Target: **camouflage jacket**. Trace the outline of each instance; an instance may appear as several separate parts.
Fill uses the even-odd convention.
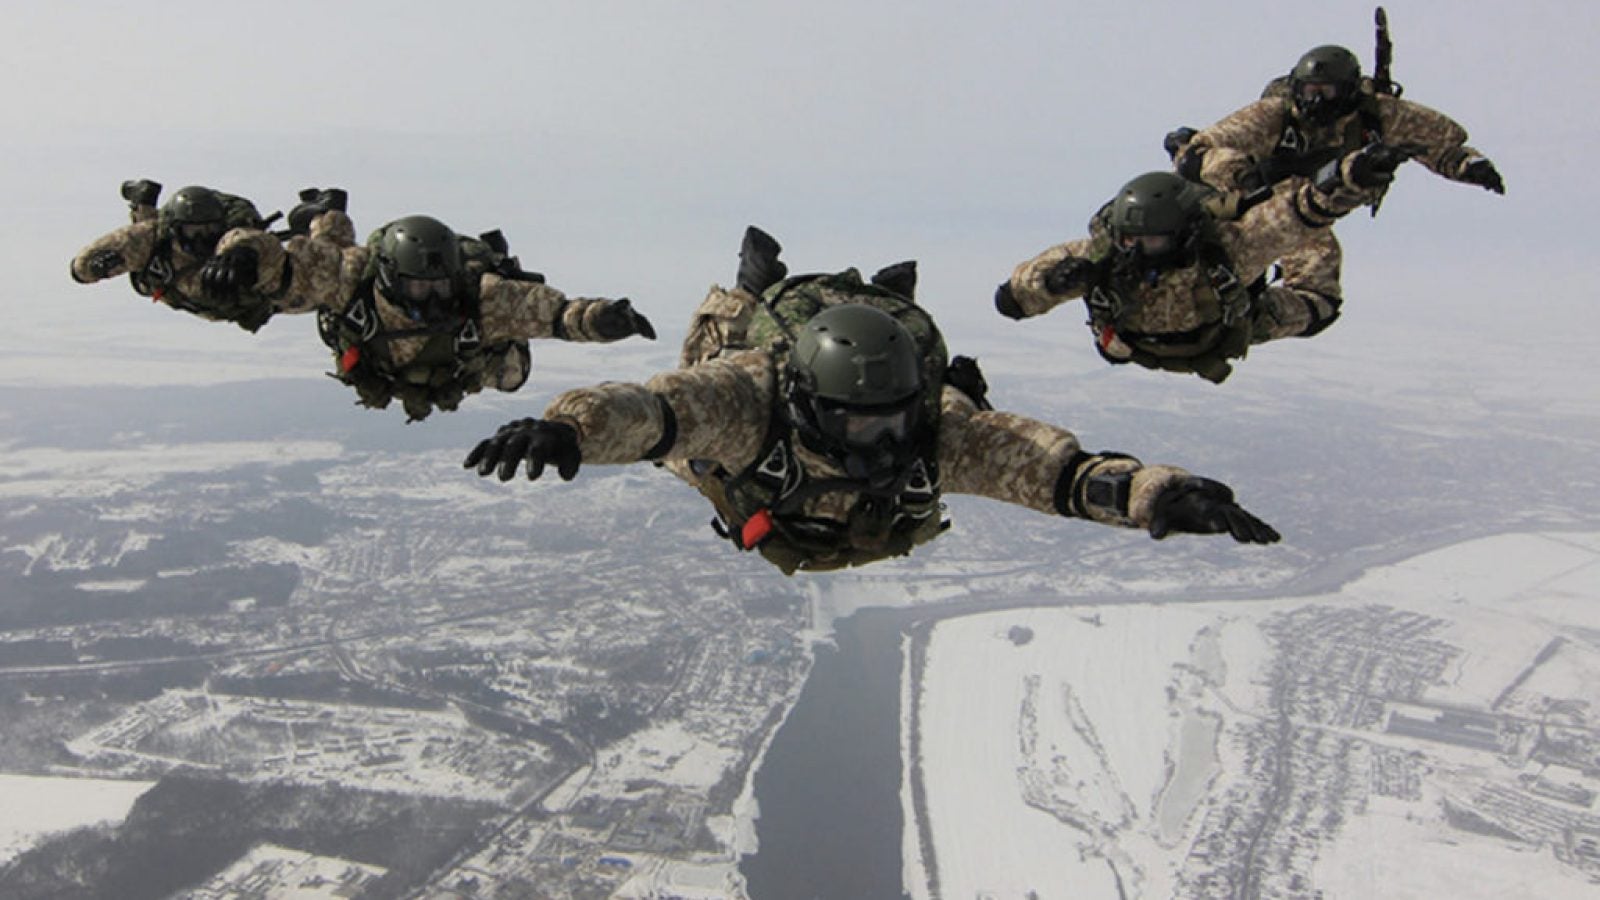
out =
[[[1105,271],[1111,253],[1110,236],[1105,233],[1056,245],[1017,266],[1010,279],[1011,290],[1025,318],[1040,315],[1068,301],[1091,294],[1091,300],[1102,300],[1095,288],[1116,295],[1100,307],[1113,306],[1108,323],[1093,321],[1098,333],[1110,323],[1115,335],[1101,334],[1103,350],[1109,336],[1158,356],[1181,358],[1208,350],[1203,333],[1231,317],[1218,285],[1249,285],[1261,278],[1273,261],[1298,247],[1319,230],[1368,201],[1372,192],[1355,189],[1346,179],[1345,185],[1328,192],[1318,190],[1307,180],[1297,179],[1277,185],[1270,199],[1252,207],[1236,220],[1211,221],[1208,227],[1226,270],[1218,271],[1219,261],[1202,256],[1188,267],[1164,271],[1157,280],[1118,284],[1112,289],[1093,281],[1055,295],[1045,288],[1045,273],[1070,256],[1094,263],[1097,271]]]
[[[130,225],[109,233],[84,248],[72,261],[71,276],[80,283],[89,283],[126,273],[136,293],[207,320],[232,322],[253,333],[276,313],[274,298],[254,291],[227,298],[208,296],[201,290],[200,270],[209,257],[195,257],[170,237],[168,220],[159,208],[146,200],[129,198]],[[256,231],[277,217],[262,218],[250,200],[218,191],[230,230]],[[116,252],[122,264],[99,277],[90,271],[90,259],[106,251]]]
[[[713,463],[731,474],[746,471],[766,449],[780,399],[775,361],[766,350],[745,350],[694,366],[659,373],[643,384],[607,383],[562,393],[549,404],[544,417],[576,428],[584,464],[617,464],[656,459],[693,484],[698,478],[688,465]],[[1188,475],[1184,470],[1167,466],[1144,466],[1128,456],[1084,453],[1076,437],[1069,431],[1011,413],[978,409],[966,394],[950,386],[943,386],[934,465],[939,474],[935,492],[978,495],[1048,513],[1059,513],[1119,526],[1147,526],[1155,497],[1166,487]],[[1089,475],[1132,472],[1131,491],[1126,511],[1084,503],[1082,487]],[[843,489],[808,497],[799,515],[848,524],[861,498],[858,491]],[[842,478],[845,474],[827,459],[800,446],[795,452],[811,478]]]
[[[355,243],[354,227],[345,213],[330,210],[312,221],[309,235],[297,235],[281,242],[268,233],[240,229],[225,236],[217,252],[248,245],[258,252],[258,290],[282,296],[278,307],[283,313],[342,312],[370,281],[370,254],[367,247]],[[547,338],[584,342],[615,340],[601,337],[594,328],[594,318],[610,300],[603,298],[571,298],[544,283],[509,279],[488,272],[478,281],[481,337],[485,347],[520,340]],[[412,326],[401,310],[374,291],[377,310],[384,327],[400,331]],[[395,364],[403,365],[424,348],[425,338],[408,338],[395,341],[390,348]]]
[[[1306,160],[1343,154],[1379,139],[1391,145],[1414,144],[1424,148],[1416,160],[1435,173],[1459,182],[1468,162],[1480,153],[1466,144],[1467,131],[1449,117],[1427,107],[1386,94],[1375,94],[1369,81],[1364,85],[1362,102],[1358,109],[1323,127],[1311,127],[1299,121],[1287,96],[1268,96],[1233,113],[1193,136],[1184,153],[1200,154],[1200,180],[1226,191],[1239,188],[1257,165],[1275,157],[1281,160]]]
[[[135,221],[95,240],[80,251],[72,260],[70,270],[74,281],[86,284],[128,274],[136,292],[168,306],[213,321],[232,321],[252,331],[260,327],[273,312],[270,300],[253,296],[240,303],[219,303],[206,299],[201,292],[199,274],[205,259],[192,256],[165,237],[158,217],[152,214],[141,215],[141,211],[154,208],[144,207],[134,211]],[[104,251],[113,251],[121,257],[121,265],[98,277],[89,270],[89,259]]]

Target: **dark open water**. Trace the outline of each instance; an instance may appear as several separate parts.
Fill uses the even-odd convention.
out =
[[[758,854],[745,857],[740,865],[753,900],[897,900],[903,896],[900,725],[901,630],[915,617],[906,611],[866,610],[834,623],[838,651],[820,647],[814,668],[792,712],[776,735],[753,783],[761,814],[757,822]]]

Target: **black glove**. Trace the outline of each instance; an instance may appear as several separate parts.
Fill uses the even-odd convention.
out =
[[[1280,535],[1270,526],[1235,503],[1232,490],[1224,484],[1210,479],[1190,477],[1163,490],[1155,499],[1149,530],[1150,535],[1159,541],[1172,532],[1207,534],[1228,532],[1240,543],[1272,543],[1280,540]]]
[[[148,179],[126,180],[121,184],[121,196],[132,206],[156,206],[163,185]]]
[[[1168,154],[1170,159],[1176,161],[1179,154],[1198,132],[1193,128],[1185,126],[1173,130],[1166,135],[1163,140],[1163,148]]]
[[[530,418],[525,418],[505,424],[493,436],[478,443],[465,459],[462,467],[476,470],[479,477],[486,477],[497,469],[500,481],[508,481],[515,473],[519,464],[525,459],[529,481],[542,475],[546,462],[554,462],[561,479],[571,481],[580,467],[581,454],[575,429],[566,424]]]
[[[1352,153],[1348,176],[1355,186],[1366,189],[1375,189],[1385,187],[1393,180],[1394,174],[1400,165],[1418,154],[1422,148],[1410,144],[1392,145],[1374,142]]]
[[[115,249],[102,249],[92,253],[86,261],[85,266],[88,271],[94,278],[101,279],[109,277],[111,273],[123,266],[125,261],[122,255]]]
[[[651,324],[647,319],[632,308],[630,300],[622,298],[608,302],[593,314],[591,325],[595,334],[604,339],[620,339],[633,335],[637,335],[653,340],[657,337]]]
[[[1002,315],[1015,320],[1025,319],[1025,314],[1015,298],[1010,282],[1002,282],[997,288],[994,297],[994,304],[997,311]]]
[[[1504,181],[1491,161],[1483,157],[1474,157],[1468,163],[1461,173],[1460,179],[1466,183],[1477,185],[1501,195],[1505,193]]]
[[[255,249],[245,246],[233,248],[206,261],[201,268],[199,275],[202,292],[205,296],[217,299],[235,299],[242,293],[253,289],[259,276],[259,258]]]
[[[1080,257],[1068,256],[1053,265],[1044,274],[1043,282],[1046,290],[1052,294],[1063,294],[1081,288],[1086,284],[1094,264]]]
[[[736,278],[736,286],[758,297],[770,286],[784,279],[787,274],[787,266],[777,258],[782,248],[773,237],[755,226],[749,226],[744,234],[739,256],[740,262]]]

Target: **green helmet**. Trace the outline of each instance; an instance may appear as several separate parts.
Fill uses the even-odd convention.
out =
[[[804,441],[842,463],[853,476],[876,475],[904,460],[918,422],[924,386],[921,355],[912,333],[885,311],[865,304],[845,303],[826,308],[807,321],[796,339],[787,365],[790,418]]]
[[[376,243],[376,288],[391,302],[402,309],[416,322],[439,323],[457,312],[456,299],[464,270],[458,237],[450,228],[438,220],[425,216],[409,216],[390,223],[381,230]]]
[[[160,210],[160,219],[179,248],[190,255],[201,258],[208,257],[214,252],[217,243],[227,230],[226,209],[221,196],[214,190],[200,186],[187,186],[177,191]]]
[[[1136,177],[1121,187],[1111,205],[1109,228],[1115,250],[1121,260],[1160,267],[1180,261],[1193,246],[1203,211],[1198,189],[1180,176],[1170,171],[1155,171]]]
[[[1313,124],[1326,124],[1353,110],[1359,99],[1362,75],[1359,60],[1353,52],[1341,46],[1323,45],[1310,50],[1301,56],[1288,76],[1292,102],[1298,115]]]

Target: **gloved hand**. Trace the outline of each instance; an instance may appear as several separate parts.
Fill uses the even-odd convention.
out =
[[[1411,144],[1391,145],[1380,142],[1373,142],[1353,152],[1350,158],[1349,177],[1353,184],[1363,189],[1375,189],[1385,187],[1393,180],[1394,174],[1400,165],[1418,154],[1423,149]]]
[[[784,279],[787,274],[787,266],[777,258],[782,248],[773,237],[755,226],[749,226],[744,234],[739,256],[740,262],[736,278],[736,286],[758,297],[766,288]]]
[[[528,480],[537,479],[543,472],[546,462],[554,462],[561,479],[571,481],[580,467],[581,454],[575,429],[566,424],[525,417],[504,425],[491,437],[478,443],[465,459],[462,467],[476,470],[479,477],[486,477],[497,469],[500,481],[508,481],[515,473],[520,463],[526,459]]]
[[[1467,183],[1477,185],[1501,195],[1505,193],[1504,181],[1491,161],[1485,157],[1477,156],[1467,162],[1461,173],[1461,180]]]
[[[994,304],[997,311],[1002,315],[1015,320],[1025,319],[1025,314],[1016,299],[1009,280],[997,286],[994,298]]]
[[[113,249],[101,249],[91,254],[85,263],[85,267],[94,278],[101,279],[108,277],[115,271],[123,266],[125,261],[121,253]]]
[[[328,189],[308,188],[299,192],[300,202],[290,212],[286,218],[289,234],[308,235],[311,221],[318,216],[331,210],[346,211],[348,199],[345,189],[333,188]]]
[[[1169,132],[1163,139],[1163,148],[1168,154],[1170,159],[1176,161],[1179,154],[1198,133],[1193,127],[1182,126]]]
[[[637,335],[653,340],[657,337],[651,324],[647,319],[632,308],[631,303],[626,297],[608,302],[594,313],[591,325],[596,335],[608,340],[624,338],[633,335]]]
[[[254,248],[243,246],[233,248],[209,259],[202,265],[199,275],[202,293],[214,299],[235,299],[243,292],[253,289],[259,276],[259,256]]]
[[[1094,266],[1089,260],[1078,257],[1068,256],[1059,261],[1046,271],[1043,280],[1046,290],[1052,294],[1062,294],[1084,287]]]
[[[1280,535],[1270,526],[1235,503],[1232,490],[1224,484],[1207,478],[1190,477],[1165,489],[1156,497],[1151,520],[1148,527],[1150,535],[1159,541],[1172,532],[1207,534],[1228,532],[1237,541],[1243,543],[1272,543],[1280,540]]]

